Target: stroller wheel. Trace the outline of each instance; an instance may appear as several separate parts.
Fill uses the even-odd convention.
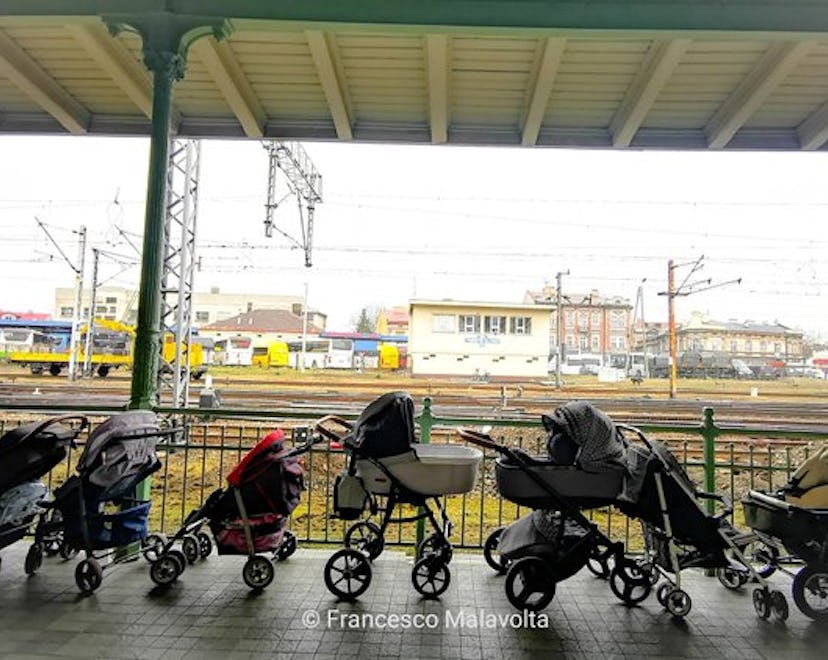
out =
[[[81,561],[77,566],[75,572],[75,580],[78,587],[84,595],[88,595],[93,593],[101,584],[103,575],[102,566],[93,558],[88,558]]]
[[[412,572],[412,582],[416,590],[425,598],[436,598],[446,591],[451,581],[451,574],[448,565],[438,556],[426,556],[415,563]]]
[[[692,601],[688,593],[680,589],[672,589],[666,593],[664,606],[671,615],[678,618],[683,618],[690,612],[692,605]]]
[[[759,617],[766,620],[770,614],[770,597],[767,588],[762,588],[760,587],[753,590],[752,601],[756,612]]]
[[[344,540],[346,548],[352,548],[367,553],[372,561],[381,554],[384,548],[384,540],[379,526],[371,521],[359,521],[353,525],[346,531]]]
[[[610,587],[614,594],[627,605],[634,605],[646,599],[652,590],[652,585],[649,575],[642,571],[635,562],[625,558],[615,564],[610,573]]]
[[[789,614],[789,609],[787,601],[784,595],[781,591],[775,590],[770,592],[770,606],[773,613],[779,621],[787,621]]]
[[[367,589],[372,579],[372,570],[370,562],[366,555],[359,551],[351,548],[346,548],[338,551],[332,555],[326,564],[324,574],[325,584],[329,591],[342,600],[349,601],[355,599]]]
[[[297,543],[296,536],[287,529],[284,533],[283,539],[276,552],[276,559],[281,562],[287,559],[294,554],[297,548]]]
[[[654,586],[659,582],[660,576],[655,564],[645,560],[638,560],[636,563],[640,572],[649,579],[651,586]]]
[[[200,558],[200,546],[198,538],[195,535],[187,534],[182,539],[181,545],[182,551],[188,563],[192,565]]]
[[[505,590],[509,602],[518,610],[526,610],[535,612],[543,610],[554,598],[556,591],[556,583],[550,578],[547,563],[537,557],[525,557],[511,564],[506,575]]]
[[[150,576],[152,580],[156,585],[163,586],[169,585],[177,579],[183,570],[180,558],[170,553],[165,553],[153,562],[150,568]]]
[[[809,618],[820,621],[828,620],[828,567],[811,564],[804,567],[794,576],[792,590],[794,601],[802,613]]]
[[[738,589],[745,584],[746,579],[741,572],[729,567],[725,567],[716,569],[716,577],[722,585],[728,589],[733,590]]]
[[[275,572],[272,562],[266,557],[258,555],[254,555],[248,559],[243,568],[243,579],[246,585],[252,589],[260,590],[265,588],[272,582]]]
[[[146,537],[142,544],[142,553],[145,559],[150,562],[156,561],[161,555],[167,542],[166,537],[162,534],[151,534]]]
[[[68,560],[74,557],[79,553],[80,549],[69,543],[65,539],[60,541],[59,551],[58,551],[60,555],[64,560]]]
[[[667,604],[667,596],[672,589],[673,591],[674,585],[669,582],[664,582],[658,586],[656,590],[656,598],[659,604],[666,608]]]
[[[439,558],[446,564],[450,563],[453,556],[453,549],[450,543],[442,541],[437,533],[432,533],[421,542],[418,548],[418,557],[422,558],[429,554],[434,555],[439,555]]]
[[[483,550],[484,559],[489,566],[499,574],[504,574],[507,569],[505,561],[500,555],[498,550],[500,538],[505,528],[506,527],[499,527],[492,532],[486,539]]]
[[[209,535],[206,532],[200,531],[196,534],[199,548],[199,555],[201,559],[204,559],[211,554],[213,547],[212,541]]]
[[[24,561],[24,570],[27,575],[33,575],[41,567],[43,559],[44,549],[43,545],[39,543],[35,543],[30,546]]]

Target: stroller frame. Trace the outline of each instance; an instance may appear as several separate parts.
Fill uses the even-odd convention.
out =
[[[344,535],[345,548],[331,556],[325,566],[325,583],[330,592],[345,601],[354,600],[369,588],[372,578],[372,563],[385,549],[385,533],[389,524],[428,520],[435,531],[421,541],[417,549],[417,559],[412,570],[412,585],[425,598],[437,598],[449,587],[451,579],[449,564],[453,556],[453,549],[449,540],[452,524],[438,495],[432,496],[416,492],[407,487],[379,460],[367,455],[361,455],[353,437],[354,425],[339,416],[329,415],[316,421],[313,426],[322,436],[342,447],[347,454],[350,472],[355,472],[356,460],[367,460],[384,474],[390,484],[388,495],[366,491],[369,512],[367,517],[350,525]],[[416,515],[393,517],[398,505],[411,505],[419,508]],[[381,513],[380,525],[370,519],[377,513]],[[326,427],[326,423],[339,428],[338,432]],[[431,499],[439,517],[428,503]],[[385,498],[384,506],[380,504],[380,498]]]
[[[645,542],[646,566],[655,585],[661,577],[665,579],[656,590],[657,601],[674,616],[682,617],[689,613],[693,603],[688,593],[681,588],[681,570],[692,567],[717,569],[720,581],[724,584],[726,575],[737,575],[736,579],[742,584],[751,579],[760,585],[754,589],[752,601],[757,614],[762,618],[767,618],[772,611],[781,621],[787,619],[789,610],[784,593],[771,589],[765,578],[769,575],[764,571],[758,571],[745,556],[744,549],[758,538],[754,533],[727,533],[721,522],[734,513],[731,501],[723,495],[695,490],[691,491],[680,477],[672,480],[694,504],[702,515],[709,517],[699,500],[712,500],[721,503],[722,511],[711,518],[717,523],[716,532],[723,542],[722,557],[727,563],[723,566],[721,561],[712,561],[707,557],[682,555],[674,533],[666,497],[663,476],[671,476],[672,468],[643,432],[635,426],[616,424],[619,429],[632,433],[643,443],[650,455],[657,459],[657,469],[653,475],[663,526],[663,530],[646,520],[641,521]],[[734,554],[736,562],[728,558],[724,553],[725,548]]]
[[[209,499],[198,508],[190,512],[174,535],[168,538],[160,533],[149,534],[143,556],[151,563],[150,577],[157,586],[166,586],[178,579],[188,565],[205,558],[211,554],[213,547],[211,536],[201,528],[211,520],[208,514]],[[261,590],[271,583],[275,575],[273,562],[264,555],[257,554],[251,520],[240,488],[229,483],[227,489],[232,495],[239,513],[245,540],[248,559],[243,568],[242,575],[245,584],[252,589]],[[284,529],[282,541],[272,552],[276,561],[284,561],[297,550],[297,539],[291,531]],[[313,446],[322,441],[320,437],[310,437],[304,444],[276,452],[271,460],[279,460],[303,454],[311,450]]]

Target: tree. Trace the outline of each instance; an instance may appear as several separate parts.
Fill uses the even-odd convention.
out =
[[[356,320],[353,324],[354,331],[360,333],[371,333],[375,332],[377,315],[377,310],[369,307],[362,307]]]

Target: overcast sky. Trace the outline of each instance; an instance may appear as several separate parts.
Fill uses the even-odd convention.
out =
[[[411,297],[520,302],[527,289],[538,289],[565,269],[564,293],[575,294],[595,290],[633,300],[643,279],[646,321],[665,321],[667,260],[692,263],[704,254],[703,266],[687,283],[710,279],[713,286],[739,278],[743,281],[677,299],[679,322],[698,309],[719,320],[775,321],[828,338],[828,224],[828,154],[698,153],[363,145],[304,143],[323,180],[323,203],[317,207],[312,269],[304,268],[302,255],[285,236],[264,237],[268,155],[258,141],[203,141],[198,222],[198,250],[203,268],[196,274],[196,289],[301,295],[307,280],[310,305],[329,315],[329,329],[346,329],[362,306],[405,305]],[[0,136],[0,209],[3,231],[0,248],[5,285],[0,293],[0,308],[52,312],[55,287],[73,285],[72,271],[34,222],[40,217],[71,259],[77,259],[77,227],[87,225],[91,244],[115,255],[135,255],[124,236],[139,246],[143,224],[148,146],[147,139],[12,137]],[[113,256],[102,258],[99,281],[116,286],[138,286],[139,268]],[[286,198],[275,213],[277,229],[295,238],[301,236],[295,198]],[[677,269],[677,284],[690,271]],[[286,192],[284,179],[279,179],[279,197]]]

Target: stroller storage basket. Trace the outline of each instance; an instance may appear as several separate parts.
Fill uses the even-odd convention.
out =
[[[254,552],[265,552],[277,550],[281,544],[284,536],[284,530],[287,519],[277,514],[262,514],[264,515],[251,516],[248,520]],[[210,525],[211,529],[216,540],[219,555],[249,555],[250,551],[247,545],[243,522],[241,518]]]
[[[68,543],[84,548],[83,525],[86,525],[90,545],[93,550],[114,548],[143,540],[147,535],[147,523],[151,501],[137,501],[130,508],[110,513],[87,512],[85,522],[81,519],[79,510],[63,511],[65,537]]]
[[[546,489],[536,482],[525,469],[500,457],[496,462],[495,472],[498,489],[502,496],[513,503],[535,509],[555,508],[556,500],[550,494],[550,489],[559,496],[569,499],[572,504],[580,508],[598,507],[612,504],[622,489],[624,472],[589,473],[574,466],[558,465],[533,457],[533,462],[529,467],[532,473],[546,484]]]
[[[479,451],[462,445],[450,444],[416,444],[406,453],[374,460],[358,459],[356,463],[357,474],[362,480],[368,492],[379,495],[388,495],[392,486],[392,479],[375,463],[380,462],[394,479],[409,491],[425,496],[432,496],[467,493],[473,489],[482,455]]]

